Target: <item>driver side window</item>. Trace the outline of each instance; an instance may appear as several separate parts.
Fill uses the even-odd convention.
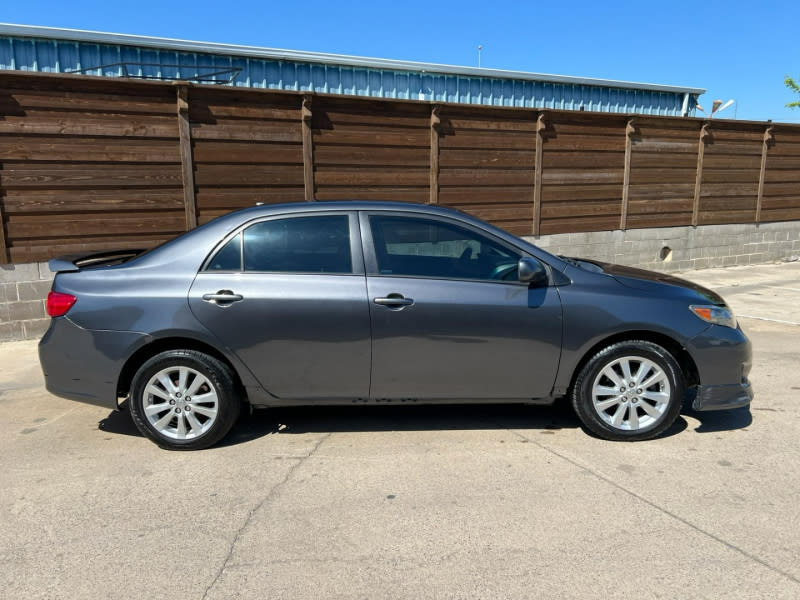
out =
[[[468,229],[441,221],[416,217],[371,215],[369,219],[380,275],[484,280],[516,280],[516,268],[520,255],[483,236]]]

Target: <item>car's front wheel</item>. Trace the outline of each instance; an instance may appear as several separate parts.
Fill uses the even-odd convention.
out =
[[[218,442],[229,432],[239,415],[241,401],[237,396],[233,376],[229,367],[214,357],[192,350],[173,350],[160,353],[146,361],[138,370],[132,382],[129,404],[134,423],[143,434],[164,449],[193,450],[207,448]]]
[[[621,441],[634,441],[652,438],[660,434],[670,427],[679,415],[685,391],[685,384],[682,372],[675,358],[664,348],[654,343],[640,340],[618,342],[603,349],[590,358],[580,371],[575,381],[572,392],[573,407],[588,430],[605,439]]]

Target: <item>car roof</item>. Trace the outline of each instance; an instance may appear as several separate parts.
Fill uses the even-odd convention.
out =
[[[299,214],[332,211],[391,211],[444,216],[453,218],[491,232],[496,236],[535,255],[547,255],[559,262],[564,262],[523,239],[458,209],[434,205],[404,202],[351,200],[319,201],[256,205],[223,215],[175,239],[127,264],[131,266],[135,264],[146,265],[176,260],[196,269],[214,245],[227,234],[249,222],[273,215]]]
[[[428,212],[432,214],[451,214],[455,213],[463,217],[470,217],[468,214],[455,208],[429,204],[389,201],[347,200],[338,200],[334,201],[318,201],[272,204],[260,204],[239,210],[232,214],[252,213],[254,216],[264,214],[296,212],[340,210],[388,210],[422,212]]]

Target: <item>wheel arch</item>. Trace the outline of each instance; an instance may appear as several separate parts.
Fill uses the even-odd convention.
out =
[[[123,367],[118,378],[117,389],[117,396],[121,398],[125,397],[129,394],[132,381],[137,371],[146,361],[162,352],[173,350],[192,350],[204,353],[217,359],[229,367],[238,392],[244,402],[248,401],[245,387],[237,370],[231,360],[221,352],[209,344],[196,339],[185,337],[169,337],[156,339],[138,349],[128,358]]]
[[[617,343],[638,340],[650,342],[661,346],[673,356],[680,366],[687,387],[699,384],[699,371],[693,358],[686,348],[679,342],[666,334],[649,330],[632,330],[614,334],[606,337],[591,346],[581,357],[573,369],[570,375],[567,393],[571,392],[578,375],[589,360],[604,348]]]

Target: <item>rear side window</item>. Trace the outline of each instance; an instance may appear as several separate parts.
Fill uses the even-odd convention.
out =
[[[345,215],[328,215],[278,219],[261,222],[248,227],[244,232],[243,245],[244,271],[264,272],[315,273],[325,273],[344,274],[352,273],[352,263],[350,246],[349,217]]]
[[[214,271],[241,271],[241,234],[237,234],[217,253],[208,265],[207,270]]]

